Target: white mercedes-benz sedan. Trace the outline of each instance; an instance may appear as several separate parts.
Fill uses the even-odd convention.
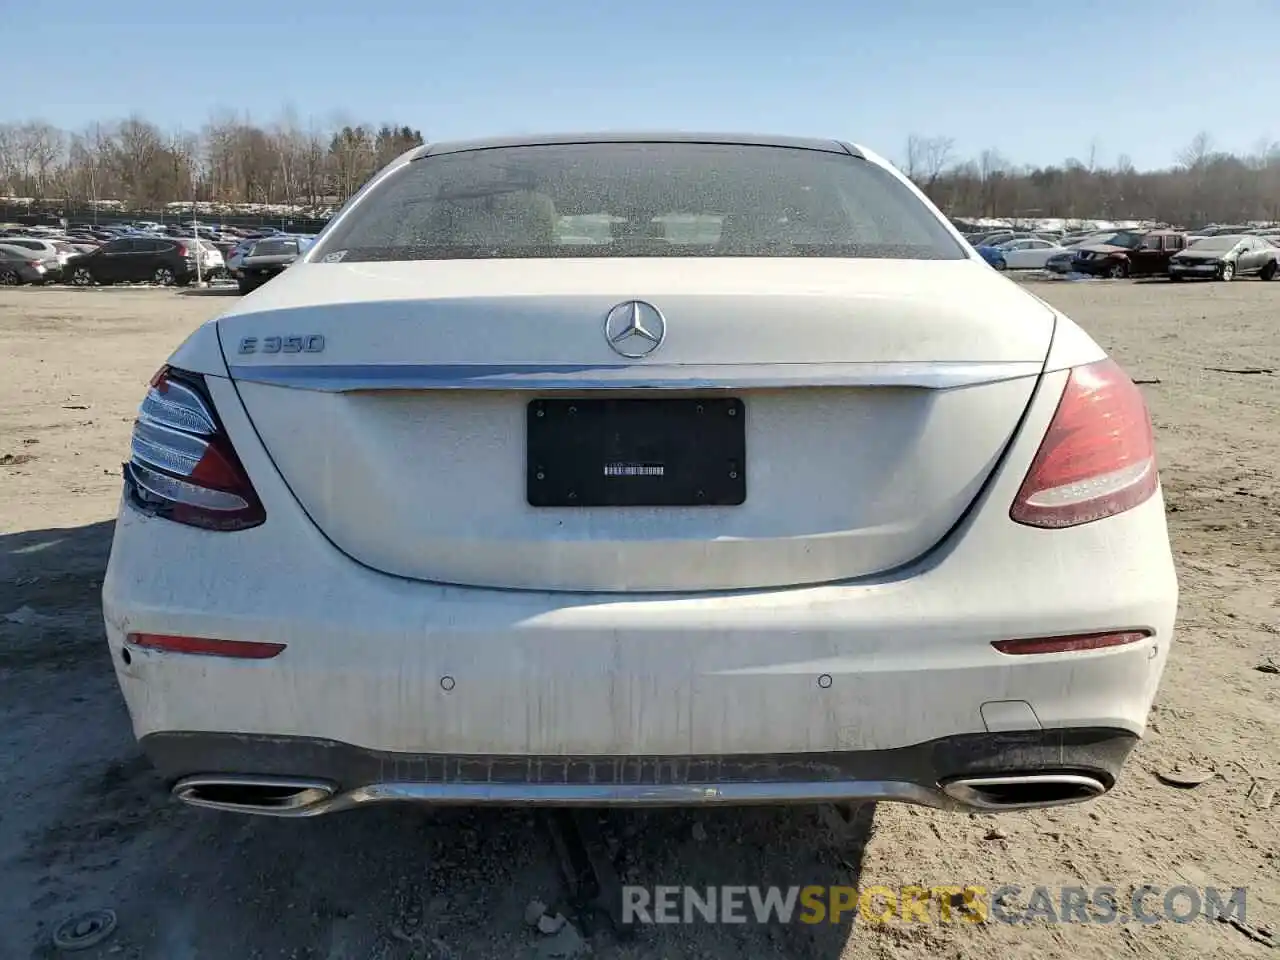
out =
[[[153,377],[137,418],[103,597],[111,655],[140,743],[180,800],[200,806],[299,817],[384,801],[579,805],[903,801],[942,808],[998,810],[1076,802],[1108,792],[1142,733],[1172,640],[1177,590],[1148,414],[1137,386],[1072,320],[989,268],[911,182],[870,151],[837,141],[752,136],[607,134],[441,143],[412,150],[372,178],[290,270],[196,331]]]

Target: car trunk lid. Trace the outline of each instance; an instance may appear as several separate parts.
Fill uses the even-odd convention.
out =
[[[866,577],[909,563],[939,542],[969,508],[1007,445],[1030,399],[1053,335],[1049,308],[977,262],[750,258],[299,263],[218,323],[223,347],[243,402],[265,446],[303,507],[335,545],[371,568],[406,577],[477,586],[580,591],[665,591],[755,588]],[[662,342],[641,358],[622,356],[609,338],[639,314],[642,326],[654,326],[661,311]],[[539,496],[539,471],[560,485],[554,496]],[[643,399],[686,400],[685,404],[617,406]],[[635,354],[652,342],[632,336],[622,347]],[[698,426],[695,418],[715,414],[720,425]],[[561,425],[538,422],[538,409]]]

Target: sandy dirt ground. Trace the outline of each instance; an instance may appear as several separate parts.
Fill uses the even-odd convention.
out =
[[[525,906],[535,896],[556,907],[565,896],[551,842],[531,813],[473,812],[388,808],[289,823],[192,810],[172,803],[135,746],[106,651],[97,603],[131,422],[147,378],[192,328],[231,302],[216,294],[145,289],[53,290],[26,288],[0,291],[0,784],[0,959],[53,958],[51,932],[68,915],[109,907],[119,919],[113,936],[78,956],[182,960],[186,958],[551,958],[566,945],[525,926]],[[1093,804],[992,818],[881,805],[841,831],[816,809],[606,814],[601,825],[624,880],[644,884],[846,884],[1114,885],[1123,897],[1140,885],[1246,887],[1248,924],[1280,932],[1280,676],[1264,668],[1280,651],[1280,285],[1243,280],[1234,284],[1042,283],[1029,288],[1082,322],[1144,385],[1156,426],[1181,587],[1180,628],[1149,733],[1113,794]],[[622,943],[609,927],[574,918],[594,956],[628,958],[1020,958],[1280,956],[1233,925],[1201,919],[1185,924],[933,923],[649,926]],[[1179,767],[1203,770],[1208,780],[1188,790],[1167,786],[1157,776]]]

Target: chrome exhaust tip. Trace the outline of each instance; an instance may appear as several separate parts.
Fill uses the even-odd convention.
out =
[[[286,817],[306,816],[321,811],[335,793],[335,787],[327,782],[287,778],[228,775],[200,775],[186,777],[176,783],[171,792],[175,798],[191,806],[224,811]]]
[[[953,799],[968,807],[991,811],[1040,808],[1058,806],[1090,800],[1107,792],[1108,787],[1095,777],[1080,774],[1046,773],[1038,774],[974,777],[960,778],[941,785],[943,792]]]

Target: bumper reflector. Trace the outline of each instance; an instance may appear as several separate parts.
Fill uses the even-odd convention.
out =
[[[285,644],[137,633],[127,635],[126,642],[136,647],[166,652],[258,660],[274,658],[286,648]]]
[[[1135,630],[1071,635],[1065,636],[1001,640],[992,642],[992,646],[1000,652],[1012,655],[1043,654],[1087,651],[1139,642],[1151,636],[1153,631],[1141,629]]]
[[[990,644],[1002,653],[1017,654],[1040,653],[1077,653],[1081,650],[1100,650],[1109,646],[1120,646],[1137,643],[1152,635],[1150,630],[1118,630],[1109,634],[1074,634],[1070,636],[1036,636],[1023,640],[992,640]]]

